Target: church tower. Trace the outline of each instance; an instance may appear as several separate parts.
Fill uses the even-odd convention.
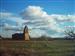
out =
[[[25,26],[23,34],[24,38],[23,36],[24,40],[30,40],[28,29],[28,28],[29,27]]]

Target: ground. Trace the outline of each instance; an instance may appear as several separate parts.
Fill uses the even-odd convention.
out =
[[[44,41],[27,41],[13,40],[0,40],[0,56],[75,56],[75,41],[69,40],[58,40]]]

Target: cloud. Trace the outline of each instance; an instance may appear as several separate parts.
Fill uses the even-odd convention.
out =
[[[1,20],[5,20],[3,21],[8,20],[19,23],[28,22],[24,20],[23,21],[22,17],[16,16],[15,14],[7,12],[0,12],[0,16],[1,14],[0,19]]]
[[[23,17],[24,20],[29,20],[29,22],[28,23],[31,23],[26,25],[29,25],[31,29],[32,28],[33,31],[34,29],[39,29],[39,30],[42,30],[42,32],[45,31],[47,33],[47,30],[51,30],[57,32],[58,33],[64,32],[65,29],[65,26],[68,26],[68,25],[66,25],[66,23],[65,22],[68,22],[69,23],[69,22],[74,22],[74,23],[71,23],[71,24],[74,24],[75,23],[75,15],[60,15],[60,14],[51,14],[49,15],[49,14],[47,14],[47,12],[43,10],[44,8],[40,7],[40,6],[29,6],[27,8],[22,11],[22,14],[21,14]],[[32,25],[31,27],[30,25]],[[40,33],[41,31],[39,31]],[[44,29],[44,30],[41,29]],[[55,33],[54,34],[56,35]],[[63,26],[61,27],[61,26]],[[26,23],[25,23],[26,24]],[[64,26],[65,25],[65,26]],[[64,29],[63,28],[64,28]],[[36,31],[37,31],[37,30]],[[35,32],[34,32],[35,33]],[[39,33],[38,33],[39,34]]]
[[[22,30],[23,27],[22,27],[22,23],[24,23],[24,22],[28,22],[22,19],[22,17],[16,16],[15,14],[12,13],[9,13],[9,12],[0,12],[0,34],[5,37],[8,35],[10,38],[14,32],[17,32],[17,31],[24,31]],[[8,31],[9,34],[5,34]],[[9,32],[10,32],[10,33]],[[10,34],[10,35],[9,35]]]
[[[22,13],[24,17],[24,19],[32,20],[30,22],[34,24],[32,25],[36,24],[36,27],[39,27],[41,25],[42,28],[43,24],[42,26],[43,23],[45,27],[46,26],[50,27],[50,29],[57,30],[60,29],[58,27],[58,25],[54,18],[50,15],[49,15],[44,11],[42,10],[44,9],[39,6],[28,6],[25,11],[22,12],[24,13]],[[39,26],[37,26],[38,24]],[[40,22],[41,22],[41,23],[40,24]],[[58,28],[58,29],[57,29],[57,28]]]
[[[40,37],[42,35],[48,35],[48,33],[46,31],[38,29],[34,29],[33,31],[32,29],[30,33],[29,31],[30,36],[33,37]]]
[[[45,9],[39,6],[28,6],[28,7],[24,9],[21,13],[21,17],[22,16],[21,18],[19,15],[12,14],[14,13],[4,12],[0,12],[0,16],[1,14],[0,19],[0,24],[1,22],[0,26],[5,27],[7,29],[14,30],[15,31],[19,31],[20,33],[20,30],[23,31],[24,26],[27,25],[29,29],[29,34],[34,37],[38,36],[36,37],[43,35],[52,36],[53,37],[57,35],[58,36],[59,36],[63,35],[64,37],[63,32],[67,29],[64,27],[70,27],[68,26],[73,27],[75,26],[75,15],[68,15],[54,14],[47,14],[47,12],[43,10]]]
[[[55,14],[51,14],[53,15],[49,15],[51,16],[55,19],[63,22],[66,21],[70,22],[75,21],[75,15],[63,15]]]
[[[6,12],[0,12],[1,17],[0,15],[1,18],[6,17],[11,17],[13,14]]]
[[[42,16],[40,17],[46,16],[46,12],[45,12],[42,10],[44,9],[39,6],[29,6],[22,12],[27,12],[22,14],[24,17],[25,15],[28,16],[34,16],[34,19],[36,15],[36,17],[40,16],[38,17]]]

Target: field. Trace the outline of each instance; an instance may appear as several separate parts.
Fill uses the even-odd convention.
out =
[[[0,56],[75,56],[75,41],[69,40],[59,40],[45,41],[24,41],[16,40],[18,41],[12,40],[0,40]]]

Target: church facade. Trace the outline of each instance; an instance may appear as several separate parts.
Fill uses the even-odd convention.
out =
[[[28,28],[29,27],[25,26],[23,32],[24,33],[18,33],[12,34],[12,39],[17,40],[30,40],[29,31],[28,33]]]

